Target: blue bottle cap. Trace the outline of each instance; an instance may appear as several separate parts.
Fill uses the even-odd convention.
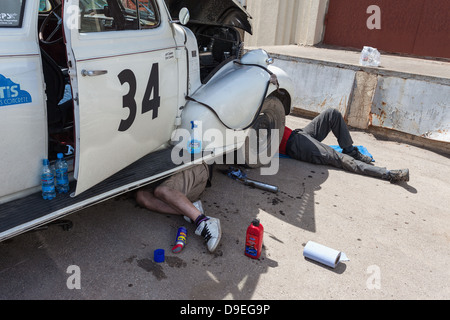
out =
[[[156,249],[154,252],[154,261],[158,263],[164,262],[165,258],[165,254],[164,249]]]
[[[49,165],[49,160],[47,159],[43,159],[43,165]]]
[[[63,157],[63,153],[58,153],[57,156],[58,159],[62,159]]]

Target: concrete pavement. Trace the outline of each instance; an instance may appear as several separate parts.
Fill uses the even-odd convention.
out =
[[[360,131],[351,131],[355,144],[365,146],[376,160],[375,164],[393,169],[410,168],[410,182],[397,185],[368,177],[360,176],[325,166],[317,166],[290,159],[281,159],[278,175],[260,177],[258,169],[247,171],[248,177],[279,186],[280,191],[276,194],[250,188],[215,171],[213,186],[204,193],[202,200],[206,213],[221,219],[223,232],[221,244],[214,254],[209,253],[201,239],[195,235],[193,225],[188,226],[188,244],[179,255],[170,252],[178,227],[186,224],[181,217],[152,213],[137,207],[133,200],[122,196],[73,214],[68,217],[75,224],[71,230],[65,231],[55,226],[43,231],[31,232],[0,243],[0,299],[253,299],[264,300],[341,299],[450,299],[449,247],[450,243],[450,163],[448,157],[402,143],[378,140],[371,134]],[[346,253],[350,260],[332,269],[305,259],[302,254],[304,245],[309,239]],[[265,229],[263,251],[260,260],[249,259],[243,255],[246,228],[254,217],[259,218]],[[166,262],[159,264],[153,263],[153,251],[158,248],[166,248]],[[303,127],[309,120],[288,115],[287,124],[291,127]],[[337,144],[331,135],[324,141],[329,144]],[[79,271],[79,283],[73,276]]]

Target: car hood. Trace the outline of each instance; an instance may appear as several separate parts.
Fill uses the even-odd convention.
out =
[[[173,18],[177,18],[181,8],[186,7],[190,13],[190,23],[208,24],[234,27],[239,28],[251,34],[252,34],[252,27],[250,21],[252,18],[238,0],[165,0],[168,8]]]

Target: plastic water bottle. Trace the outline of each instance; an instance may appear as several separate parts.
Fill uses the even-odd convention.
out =
[[[200,121],[191,121],[191,129],[192,131],[191,136],[191,140],[189,140],[187,149],[190,154],[197,154],[201,152],[202,150],[202,122]]]
[[[60,193],[67,193],[69,190],[68,168],[67,162],[64,158],[62,153],[58,153],[57,156],[57,160],[55,164],[56,182],[56,188],[59,194]]]
[[[56,197],[55,185],[54,181],[54,177],[53,173],[50,168],[48,159],[44,159],[43,162],[43,166],[41,174],[42,198],[46,200],[50,200]]]
[[[380,55],[379,51],[375,48],[370,47],[368,46],[364,46],[362,51],[360,57],[359,61],[360,65],[365,66],[378,67],[380,64]]]

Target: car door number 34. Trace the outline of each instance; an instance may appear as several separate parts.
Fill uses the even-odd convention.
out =
[[[136,117],[138,107],[135,98],[137,86],[136,76],[131,69],[125,69],[118,74],[118,78],[122,86],[127,82],[129,86],[129,90],[127,94],[123,96],[123,108],[129,108],[129,114],[127,118],[120,121],[118,131],[126,131],[131,127]],[[146,89],[143,97],[141,109],[141,115],[151,111],[153,112],[152,119],[157,118],[160,105],[159,86],[159,67],[158,63],[153,63]]]

